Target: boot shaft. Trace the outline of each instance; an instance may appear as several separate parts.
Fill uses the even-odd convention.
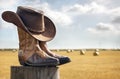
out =
[[[35,38],[34,38],[23,30],[19,28],[18,29],[19,42],[19,50],[32,50],[30,49],[34,48],[34,46],[37,42]]]
[[[35,44],[36,46],[37,40],[23,30],[19,28],[18,29],[19,43],[19,56],[22,56],[24,61],[25,60],[26,60],[33,55],[33,53],[37,52],[36,51]]]
[[[26,60],[30,57],[35,53],[36,53],[43,58],[46,57],[46,53],[42,51],[40,47],[39,46],[39,41],[38,40],[34,38],[30,35],[21,29],[19,27],[18,29],[19,43],[19,56],[23,56],[23,59]]]

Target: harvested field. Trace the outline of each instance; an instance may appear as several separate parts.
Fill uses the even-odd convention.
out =
[[[95,51],[88,50],[90,51],[86,51],[85,55],[80,55],[80,51],[73,51],[69,53],[68,53],[65,51],[61,51],[55,52],[62,55],[70,56],[69,57],[71,58],[72,62],[64,65],[59,66],[60,74],[60,79],[119,79],[120,77],[120,51],[114,50],[115,51],[111,50],[100,51],[100,55],[98,56],[93,56],[93,52]],[[10,79],[10,66],[18,66],[19,64],[17,56],[17,51],[13,52],[14,51],[0,51],[0,79]]]

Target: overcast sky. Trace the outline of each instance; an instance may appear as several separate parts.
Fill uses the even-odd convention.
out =
[[[17,6],[27,6],[42,10],[44,11],[45,15],[49,17],[54,23],[56,27],[57,31],[55,38],[52,41],[48,42],[49,49],[50,48],[95,48],[120,48],[120,0],[0,0],[0,14],[5,11],[7,10],[16,12]],[[16,26],[10,23],[8,23],[2,20],[2,18],[0,18],[0,48],[18,48],[19,43],[18,38],[16,27]]]

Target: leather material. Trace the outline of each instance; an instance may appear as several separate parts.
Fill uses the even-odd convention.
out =
[[[32,56],[32,55],[35,51],[35,46],[34,48],[35,43],[35,39],[27,33],[21,29],[19,27],[18,29],[19,43],[19,50],[21,51],[23,58],[24,61],[28,59],[28,58]]]
[[[56,58],[49,56],[45,57],[47,58],[42,58],[36,53],[34,54],[25,61],[26,60],[22,60],[24,59],[23,52],[22,50],[19,50],[19,55],[18,56],[20,64],[26,66],[54,66],[59,65],[59,60]]]
[[[25,63],[30,66],[55,66],[59,64],[59,60],[55,58],[52,57],[42,58],[38,55],[36,53],[32,55]]]
[[[18,28],[19,42],[19,52],[18,56],[20,64],[26,66],[57,66],[59,64],[59,60],[56,58],[52,57],[48,55],[43,51],[40,49],[39,45],[37,45],[37,41],[39,40],[37,40],[30,35],[24,31],[22,29]]]
[[[60,57],[56,57],[54,58],[58,58],[60,63],[58,64],[61,65],[71,62],[70,58],[66,56],[58,56]]]

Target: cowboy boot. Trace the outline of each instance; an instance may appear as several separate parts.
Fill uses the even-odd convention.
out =
[[[20,64],[26,66],[55,66],[59,64],[59,60],[56,58],[52,57],[48,55],[43,51],[42,51],[37,43],[39,43],[37,41],[39,40],[37,40],[30,35],[24,31],[22,29],[18,28],[19,43],[19,52],[18,56]]]
[[[60,63],[58,64],[60,65],[65,64],[71,61],[69,57],[65,56],[58,55],[49,50],[47,46],[46,42],[40,42],[39,40],[39,44],[42,50],[43,50],[49,55],[53,57],[58,58]]]

